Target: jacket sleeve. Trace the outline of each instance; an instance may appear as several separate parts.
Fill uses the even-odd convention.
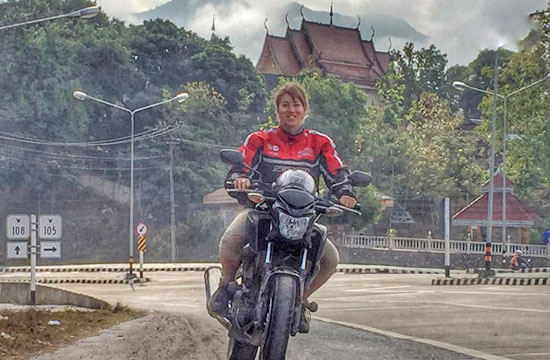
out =
[[[320,166],[325,182],[328,187],[331,187],[333,183],[338,183],[346,180],[349,175],[349,171],[340,158],[336,151],[334,142],[330,138],[326,137],[321,150]],[[356,198],[353,188],[350,184],[347,184],[336,187],[333,191],[334,195],[338,198],[344,195],[347,195]]]
[[[256,132],[249,135],[239,149],[247,165],[253,168],[258,164],[263,147],[264,140],[261,132]],[[252,176],[249,169],[239,165],[240,166],[232,166],[227,175],[225,181],[225,188],[232,188],[232,184],[233,180],[239,177],[247,177],[252,178]]]

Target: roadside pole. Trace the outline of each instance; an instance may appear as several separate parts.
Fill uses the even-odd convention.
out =
[[[147,226],[143,223],[139,223],[137,227],[136,226],[136,230],[138,234],[137,243],[137,247],[139,254],[140,269],[139,270],[141,282],[143,286],[143,281],[142,281],[144,278],[143,273],[144,253],[146,250],[147,241],[145,236],[147,232]]]
[[[31,241],[30,246],[30,252],[31,272],[30,295],[30,305],[36,305],[36,265],[37,243],[37,230],[38,224],[36,215],[31,214],[30,217],[31,232],[30,237]]]
[[[450,200],[448,197],[444,199],[444,210],[445,242],[445,277],[450,277]]]

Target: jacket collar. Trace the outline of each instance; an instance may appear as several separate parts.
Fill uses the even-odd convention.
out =
[[[304,137],[305,135],[305,130],[303,126],[298,132],[294,134],[290,134],[288,133],[279,125],[276,129],[277,135],[281,137],[284,141],[295,141],[300,139]]]

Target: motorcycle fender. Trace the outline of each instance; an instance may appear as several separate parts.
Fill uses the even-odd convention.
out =
[[[256,319],[262,319],[256,324],[261,327],[265,318],[267,314],[267,308],[269,292],[268,290],[273,278],[283,275],[288,276],[294,277],[296,281],[298,286],[297,293],[300,297],[297,302],[301,307],[301,297],[304,280],[296,270],[292,268],[276,268],[266,273],[266,274],[262,282],[260,293],[260,300],[257,307],[256,312]]]

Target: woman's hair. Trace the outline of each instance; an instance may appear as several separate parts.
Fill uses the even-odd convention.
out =
[[[292,82],[288,82],[278,87],[273,96],[273,100],[277,109],[281,101],[282,96],[286,94],[290,95],[293,100],[299,100],[302,104],[304,108],[304,112],[307,113],[309,107],[307,95],[304,89],[299,85]]]

